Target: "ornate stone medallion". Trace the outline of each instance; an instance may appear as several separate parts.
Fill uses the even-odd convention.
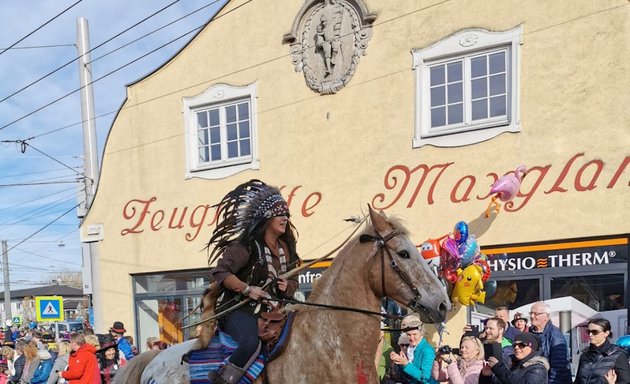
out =
[[[360,57],[366,54],[365,50],[372,34],[372,24],[376,19],[376,15],[370,14],[361,0],[307,0],[295,18],[291,32],[284,36],[283,42],[290,44],[290,50],[295,70],[303,72],[307,85],[314,91],[323,95],[336,93],[348,83],[356,70]]]

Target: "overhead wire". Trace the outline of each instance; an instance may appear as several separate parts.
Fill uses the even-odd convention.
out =
[[[71,9],[82,1],[83,0],[77,0],[77,1],[53,17],[40,26],[35,29],[8,47],[0,51],[0,55],[1,55],[33,34],[57,18],[62,15],[66,12]]]
[[[172,6],[181,0],[176,0],[148,16],[137,22],[136,23],[102,42],[89,50],[89,51],[85,53],[89,53],[99,48],[118,37],[132,29],[141,24]],[[21,92],[29,88],[33,85],[48,77],[66,67],[76,62],[81,56],[76,57],[50,72],[7,96],[6,96],[0,100],[0,104],[1,103]]]
[[[68,47],[75,47],[75,44],[51,44],[53,45],[48,45],[28,46],[19,47],[5,48],[1,48],[0,46],[0,49],[8,50],[9,49],[13,50],[28,49],[40,49],[47,48]]]
[[[88,86],[92,85],[97,82],[129,66],[169,45],[186,36],[204,27],[208,23],[204,23],[196,27],[159,46],[129,62],[105,74],[85,85],[75,89],[69,92],[22,116],[0,127],[0,131],[36,113],[66,98]],[[254,0],[248,0],[248,1],[240,5],[213,19],[213,21],[228,14],[249,3]],[[7,100],[4,97],[0,102]]]
[[[85,202],[80,202],[73,206],[73,207],[66,211],[44,226],[18,243],[7,250],[7,252],[13,249],[39,233],[60,219]]]

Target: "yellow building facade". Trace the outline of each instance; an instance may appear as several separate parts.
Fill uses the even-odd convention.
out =
[[[543,278],[537,261],[495,259],[493,276],[501,282],[527,275],[539,285],[530,299],[552,299],[555,281],[598,270],[621,278],[621,285],[600,294],[599,301],[618,293],[627,308],[630,154],[628,79],[628,1],[378,1],[372,0],[292,1],[231,1],[170,61],[127,88],[127,97],[114,122],[105,145],[98,191],[80,230],[85,241],[93,243],[91,284],[98,330],[120,320],[141,340],[159,334],[168,342],[183,338],[177,321],[194,306],[207,281],[207,255],[204,249],[216,222],[216,203],[233,187],[253,177],[282,188],[299,234],[298,251],[304,260],[316,259],[340,243],[353,227],[344,219],[364,215],[368,204],[402,218],[417,243],[449,233],[457,221],[466,221],[481,246],[499,254],[518,244],[518,252],[538,252],[530,247],[569,243],[570,256],[555,252],[557,264],[543,266],[555,274]],[[521,164],[528,166],[519,195],[486,218],[492,183]],[[446,341],[455,345],[470,314],[457,305],[447,325],[451,332]],[[617,257],[604,260],[602,251],[612,240]],[[600,249],[598,262],[589,247]]]

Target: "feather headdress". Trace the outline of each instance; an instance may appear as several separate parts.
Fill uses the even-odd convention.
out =
[[[288,207],[278,188],[270,186],[259,180],[253,179],[238,186],[233,190],[225,195],[219,204],[218,216],[220,219],[207,245],[210,252],[209,259],[209,264],[213,263],[229,243],[235,240],[249,240],[256,229],[267,220],[276,216],[289,215]]]

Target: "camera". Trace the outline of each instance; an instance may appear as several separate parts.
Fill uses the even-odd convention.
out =
[[[452,348],[448,345],[443,345],[445,346],[440,347],[437,352],[438,355],[446,355],[452,353]]]

